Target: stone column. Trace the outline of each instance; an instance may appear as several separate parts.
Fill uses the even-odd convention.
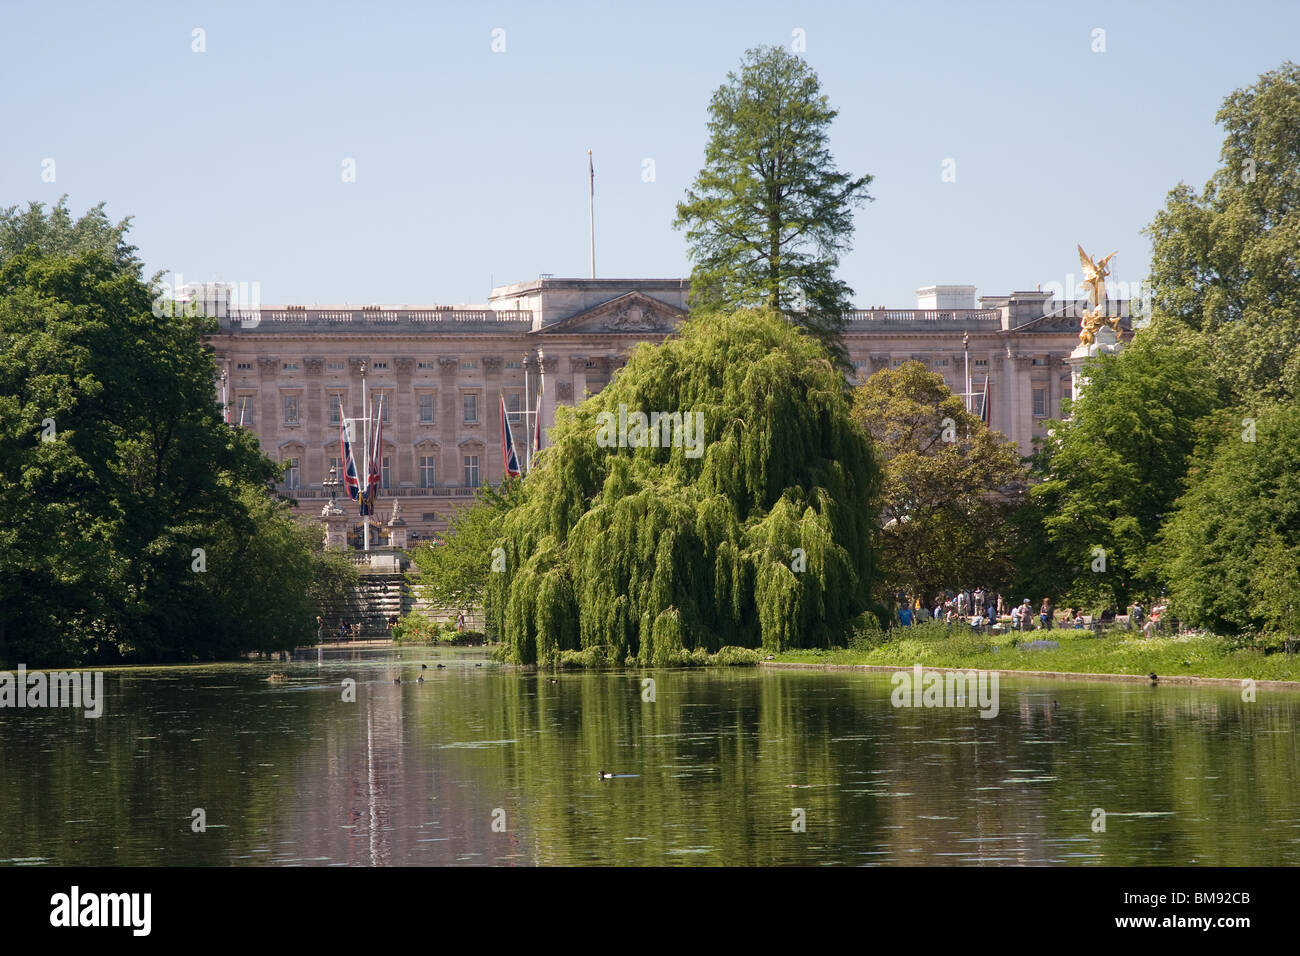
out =
[[[575,405],[583,400],[586,389],[586,377],[588,356],[584,355],[570,355],[569,358],[571,371],[573,379],[572,386],[573,400]]]
[[[306,406],[300,413],[305,424],[305,436],[303,442],[305,449],[300,483],[304,489],[314,485],[319,486],[326,476],[323,427],[329,413],[324,402],[321,380],[325,362],[324,357],[308,356],[303,359],[304,368],[307,381],[303,393],[303,400]]]
[[[392,494],[405,483],[414,485],[417,478],[413,448],[416,425],[415,400],[412,379],[416,361],[414,356],[397,356],[394,360],[396,371],[396,385],[392,398],[391,422],[385,438],[391,437],[395,448],[393,457]]]
[[[438,480],[441,485],[449,480],[456,485],[460,484],[462,471],[457,437],[462,411],[458,406],[459,394],[456,386],[460,360],[458,356],[439,355],[438,359],[439,367],[439,413],[437,429],[442,461],[438,462]]]
[[[1011,398],[1010,406],[1011,420],[1011,429],[1007,435],[1020,446],[1020,454],[1028,456],[1033,450],[1032,439],[1033,431],[1032,408],[1030,390],[1032,386],[1031,368],[1033,356],[1025,354],[1013,354],[1009,363]]]
[[[258,359],[260,409],[258,416],[257,428],[263,452],[274,458],[274,452],[280,441],[280,423],[282,418],[279,406],[280,401],[278,383],[280,360],[278,356],[265,356]]]
[[[559,389],[559,383],[557,379],[558,365],[558,359],[552,356],[545,356],[540,348],[537,353],[537,362],[543,386],[543,393],[541,415],[543,434],[554,424],[555,407]]]
[[[480,417],[484,422],[486,453],[494,456],[501,448],[503,439],[500,412],[503,394],[501,386],[501,372],[503,360],[499,355],[489,356],[480,356],[481,367],[483,372],[483,389],[480,412]],[[522,468],[523,454],[519,435],[512,425],[512,434],[516,444],[516,452]],[[504,460],[496,474],[505,475]],[[481,467],[480,474],[485,477],[485,467]],[[481,466],[487,466],[487,461],[481,462]]]

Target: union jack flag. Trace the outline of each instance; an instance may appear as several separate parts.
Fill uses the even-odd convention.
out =
[[[350,425],[345,417],[345,411],[340,400],[340,447],[341,459],[344,473],[342,477],[346,493],[351,500],[356,501],[360,499],[360,487],[356,465],[352,452],[352,446],[353,438]]]
[[[382,416],[383,396],[381,395],[372,415],[374,423],[371,442],[368,452],[368,472],[366,486],[359,511],[361,515],[374,515],[377,492],[381,483],[382,445]]]
[[[506,477],[520,477],[521,471],[506,411],[503,394],[500,399],[500,416],[502,432],[502,450]]]

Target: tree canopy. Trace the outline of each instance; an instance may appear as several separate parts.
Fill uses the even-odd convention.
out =
[[[869,174],[857,177],[838,171],[828,144],[829,127],[837,114],[821,91],[818,76],[802,59],[777,46],[748,50],[738,74],[731,71],[710,102],[705,165],[677,209],[675,227],[685,229],[694,266],[691,277],[693,302],[702,307],[730,310],[760,306],[779,311],[812,330],[841,362],[844,354],[838,338],[844,326],[843,311],[851,307],[852,290],[834,275],[841,254],[847,250],[853,233],[853,208],[868,201]]]
[[[1182,182],[1172,192],[1148,229],[1152,242],[1151,285],[1154,305],[1153,326],[1172,336],[1186,337],[1206,354],[1215,378],[1229,388],[1233,401],[1300,396],[1300,221],[1300,65],[1288,62],[1227,97],[1215,119],[1226,130],[1220,165],[1199,195]]]
[[[871,605],[879,471],[869,438],[851,419],[841,376],[819,344],[773,311],[696,314],[662,345],[641,344],[606,389],[571,410],[559,409],[550,444],[523,483],[521,502],[503,519],[505,570],[489,579],[487,609],[513,660],[520,663],[551,662],[561,650],[601,646],[611,660],[668,663],[696,648],[826,646]],[[701,423],[674,444],[672,428],[650,431],[636,414],[681,414],[680,423]]]
[[[854,391],[853,414],[877,442],[885,473],[882,501],[881,561],[883,578],[888,588],[931,597],[945,587],[1001,587],[1014,573],[1014,547],[1009,519],[1022,500],[1027,475],[1014,445],[1001,434],[989,430],[980,418],[966,411],[963,401],[948,388],[941,375],[929,371],[922,363],[913,361],[877,372]]]
[[[1163,531],[1159,558],[1178,615],[1227,635],[1261,629],[1294,636],[1300,633],[1300,405],[1291,402],[1264,406],[1244,422],[1234,414],[1221,415],[1192,463],[1190,487]]]
[[[1075,599],[1123,608],[1133,598],[1160,590],[1159,568],[1147,559],[1162,525],[1172,511],[1198,437],[1198,422],[1218,404],[1202,354],[1183,341],[1164,341],[1158,331],[1144,330],[1117,356],[1103,356],[1086,365],[1090,381],[1081,400],[1070,405],[1070,421],[1051,423],[1051,436],[1044,446],[1047,476],[1030,491],[1045,512],[1044,522]]]
[[[6,246],[0,272],[0,486],[0,656],[35,663],[209,659],[251,650],[280,650],[313,640],[314,624],[309,597],[322,582],[346,580],[351,572],[322,552],[320,534],[297,526],[270,489],[283,469],[261,455],[253,434],[224,424],[214,390],[216,367],[203,338],[216,324],[201,317],[153,314],[151,292],[128,255],[118,227],[107,225],[99,208],[69,227],[59,205],[44,228],[28,220],[16,232],[9,211],[0,216],[0,235],[36,237],[25,247]]]

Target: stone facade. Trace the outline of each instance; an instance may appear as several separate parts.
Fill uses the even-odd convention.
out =
[[[382,501],[401,500],[407,541],[414,544],[444,529],[449,509],[468,502],[478,484],[499,482],[503,473],[498,397],[512,410],[532,405],[543,382],[542,428],[553,423],[556,404],[573,404],[604,387],[638,342],[660,342],[686,317],[687,280],[541,279],[493,289],[486,306],[266,306],[251,310],[219,309],[219,331],[212,340],[232,422],[255,430],[265,453],[276,460],[297,462],[284,487],[304,516],[319,516],[330,494],[322,484],[339,455],[339,404],[349,417],[362,417],[362,367],[368,395],[383,394],[389,413],[384,429]],[[974,407],[978,410],[987,377],[991,424],[1029,452],[1046,418],[1059,416],[1061,399],[1070,394],[1070,371],[1065,360],[1077,344],[1080,304],[1050,302],[1048,293],[1020,292],[975,300],[973,286],[937,286],[920,290],[922,303],[945,308],[855,310],[849,314],[846,342],[858,382],[880,369],[917,358],[942,375],[954,392],[964,392],[963,335],[968,341]],[[523,415],[510,416],[522,461],[530,432]],[[361,528],[354,504],[341,498],[353,540]],[[1126,314],[1128,303],[1111,303]]]

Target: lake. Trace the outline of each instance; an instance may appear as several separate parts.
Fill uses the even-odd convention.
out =
[[[1232,689],[1000,677],[998,715],[986,720],[972,707],[894,708],[889,673],[751,668],[532,674],[494,664],[484,652],[374,647],[303,651],[293,661],[106,670],[102,718],[71,710],[0,710],[0,863],[79,865],[782,865],[1299,865],[1300,856],[1300,754],[1295,737],[1300,693],[1261,691],[1253,704]],[[355,681],[355,700],[343,700],[347,680]],[[265,681],[275,671],[289,676],[285,684]]]

